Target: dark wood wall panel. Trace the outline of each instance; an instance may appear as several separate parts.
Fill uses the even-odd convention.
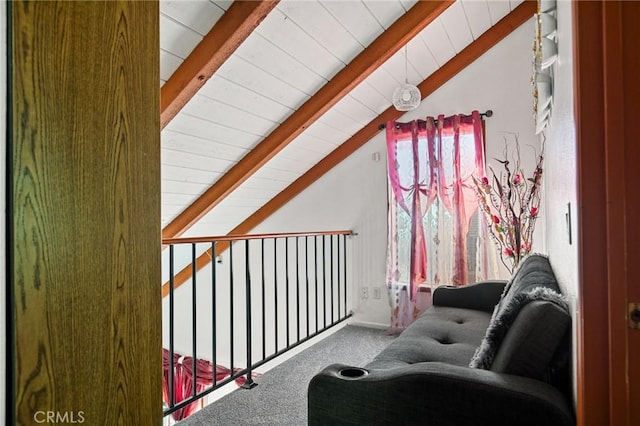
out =
[[[13,211],[11,221],[13,367],[12,406],[17,424],[34,424],[37,413],[53,411],[90,425],[159,425],[162,418],[161,387],[161,322],[159,73],[158,4],[151,1],[59,2],[13,2],[9,8],[11,27],[11,94],[10,151]]]

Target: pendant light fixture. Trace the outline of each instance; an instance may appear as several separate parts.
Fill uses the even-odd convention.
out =
[[[394,90],[392,98],[394,107],[399,111],[408,111],[416,109],[419,105],[421,101],[421,94],[419,89],[414,85],[408,83],[408,69],[407,46],[405,45],[404,53],[405,59],[405,83],[401,85]]]

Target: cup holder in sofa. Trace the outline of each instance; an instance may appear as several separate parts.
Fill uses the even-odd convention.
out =
[[[367,375],[368,375],[368,371],[366,369],[355,367],[347,367],[338,371],[338,375],[343,379],[352,380],[358,379]]]

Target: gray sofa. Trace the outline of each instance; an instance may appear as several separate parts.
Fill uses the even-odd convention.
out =
[[[529,255],[522,263],[509,281],[488,281],[461,287],[439,287],[433,293],[433,305],[364,368],[335,364],[315,375],[308,387],[308,421],[310,426],[323,425],[518,425],[575,425],[569,371],[571,335],[571,319],[566,301],[562,295],[547,258],[541,255]]]

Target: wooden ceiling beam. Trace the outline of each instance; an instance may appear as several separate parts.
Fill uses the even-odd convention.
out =
[[[231,231],[228,235],[240,235],[248,233],[326,173],[341,162],[375,136],[379,131],[378,125],[391,120],[396,120],[404,114],[391,106],[350,138],[338,147]],[[418,85],[423,98],[426,98],[507,36],[534,15],[537,11],[536,1],[527,0],[520,5],[430,76]],[[191,278],[191,267],[189,266],[178,273],[173,281],[175,289]],[[209,250],[196,259],[196,270],[199,270],[208,264],[214,256]],[[228,248],[228,243],[219,243],[217,247],[218,255]],[[168,294],[169,286],[166,282],[162,289],[163,298]]]
[[[451,5],[453,0],[418,2],[366,48],[331,80],[255,147],[163,229],[162,238],[175,238],[183,233],[239,186],[346,95]]]
[[[165,127],[243,42],[277,4],[280,0],[260,1],[243,1],[239,0],[233,2],[224,14],[161,88],[161,130]]]

